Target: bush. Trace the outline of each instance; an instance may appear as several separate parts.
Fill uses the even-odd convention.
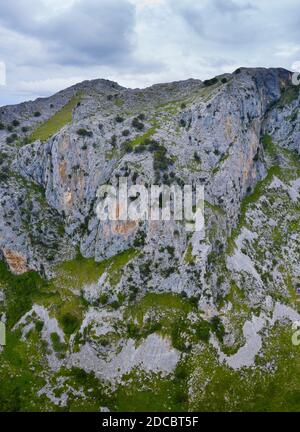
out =
[[[4,182],[8,180],[9,179],[9,175],[5,172],[0,172],[0,182]]]
[[[199,163],[201,162],[201,159],[198,153],[195,151],[194,154],[194,160]]]
[[[76,331],[79,326],[79,319],[75,316],[70,313],[66,313],[62,318],[61,320],[63,327],[64,331],[67,335],[71,335],[72,334]]]
[[[222,342],[225,334],[225,330],[220,318],[218,316],[214,316],[211,321],[211,327],[212,329],[215,333],[218,339]]]
[[[108,299],[109,299],[107,294],[106,293],[102,293],[99,298],[99,301],[101,305],[104,305],[108,303]]]
[[[186,121],[183,119],[181,119],[180,122],[180,126],[182,127],[186,127]]]
[[[134,339],[138,338],[139,336],[139,328],[133,323],[135,322],[131,322],[127,324],[127,334],[129,338]]]
[[[114,134],[111,138],[111,145],[114,147],[118,146],[117,145],[117,136],[115,135]]]
[[[80,136],[87,137],[91,137],[93,136],[93,132],[91,131],[89,131],[83,128],[81,128],[77,130],[77,134]]]
[[[130,135],[130,131],[127,129],[125,130],[123,130],[122,134],[125,138],[126,137]]]
[[[8,137],[6,139],[6,143],[9,144],[13,143],[18,137],[18,135],[14,133],[15,134],[12,134]]]
[[[118,115],[115,120],[117,123],[122,123],[124,120],[124,118]]]
[[[40,117],[41,115],[42,114],[38,111],[37,111],[35,112],[34,113],[34,117]]]
[[[184,331],[186,330],[186,324],[183,319],[179,319],[173,324],[171,332],[171,338],[173,347],[178,350],[182,352],[187,351],[187,349],[185,343]]]
[[[196,332],[196,335],[198,339],[204,342],[208,342],[209,340],[210,334],[210,330],[211,328],[210,323],[204,320],[203,320],[198,323],[197,323],[195,328]]]
[[[132,127],[136,128],[135,129],[140,131],[144,129],[144,125],[141,121],[140,123],[139,117],[138,119],[137,117],[133,119],[132,123]]]
[[[5,128],[4,124],[1,122],[0,123],[0,130],[4,130]]]
[[[56,333],[51,333],[50,337],[51,339],[52,345],[55,352],[59,353],[65,350],[66,348],[65,344],[61,342],[59,335]]]
[[[136,247],[143,247],[145,245],[145,241],[147,236],[145,232],[142,230],[138,230],[138,231],[134,240],[133,246]]]
[[[23,133],[27,133],[29,130],[29,128],[25,126],[23,127],[21,128],[23,129],[21,129]]]
[[[20,124],[21,123],[17,120],[13,120],[12,124],[14,127],[18,127]]]
[[[153,167],[156,172],[165,170],[169,167],[168,166],[172,164],[172,161],[166,156],[167,152],[166,148],[162,146],[160,146],[160,148],[154,152],[154,158]]]
[[[227,78],[223,77],[225,78],[222,78],[221,82],[224,84],[228,82]]]
[[[211,86],[217,83],[218,83],[218,79],[216,78],[211,78],[213,79],[206,80],[202,83],[207,87],[208,86]]]
[[[186,104],[184,103],[181,104],[181,109],[185,109],[186,108]]]
[[[126,141],[122,143],[122,149],[124,153],[129,153],[133,151],[133,147],[131,142],[130,141]]]
[[[12,125],[8,125],[7,127],[7,131],[10,132],[12,132],[14,128],[13,127]]]
[[[137,118],[142,121],[144,121],[146,117],[144,113],[140,113],[142,114],[139,114]]]

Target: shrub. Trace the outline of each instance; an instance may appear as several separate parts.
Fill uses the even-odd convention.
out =
[[[117,136],[115,135],[114,134],[111,138],[111,145],[114,147],[116,147],[117,143]]]
[[[0,123],[0,130],[4,130],[5,128],[4,124],[1,122]]]
[[[222,78],[221,82],[224,84],[228,82],[227,78],[223,77],[225,78]]]
[[[154,159],[153,166],[155,171],[163,171],[167,169],[169,165],[173,164],[172,163],[172,161],[168,158],[166,156],[167,151],[164,146],[160,146],[160,149],[154,152]]]
[[[202,83],[207,87],[208,86],[211,86],[217,83],[218,83],[218,79],[217,78],[214,78],[206,80]]]
[[[37,111],[35,112],[34,113],[34,117],[40,117],[41,115],[42,114],[38,111]]]
[[[218,339],[222,342],[225,334],[225,330],[220,318],[218,316],[214,316],[211,321],[211,327],[212,329],[215,333]]]
[[[200,322],[196,324],[195,331],[196,329],[196,335],[198,339],[204,342],[208,342],[209,341],[210,333],[210,327],[211,329],[210,323],[204,320],[201,320]]]
[[[21,123],[17,120],[13,120],[12,124],[14,127],[18,127],[20,124]]]
[[[37,320],[35,324],[35,327],[38,333],[39,331],[39,334],[42,330],[44,326],[44,322],[41,320]]]
[[[70,313],[66,313],[62,318],[61,320],[64,330],[64,331],[67,335],[71,335],[72,334],[76,331],[79,326],[79,319],[75,316]]]
[[[140,123],[139,117],[138,119],[137,117],[132,120],[132,127],[136,128],[135,129],[140,131],[144,129],[144,125],[141,121]]]
[[[83,128],[81,128],[77,130],[77,134],[80,136],[87,137],[91,137],[93,136],[93,132],[91,131],[89,131]]]
[[[18,137],[18,135],[14,133],[15,134],[12,134],[8,137],[6,139],[7,144],[10,144],[14,142]]]
[[[9,179],[9,175],[5,172],[0,172],[0,182],[4,182],[8,180]]]
[[[29,128],[25,126],[23,126],[21,130],[22,130],[23,133],[25,133],[29,131]]]
[[[186,108],[186,104],[184,103],[181,104],[181,109],[185,109]]]
[[[139,114],[137,118],[142,121],[144,121],[146,117],[144,113],[140,113],[142,114]]]
[[[102,293],[99,298],[99,301],[101,305],[103,305],[107,304],[108,300],[108,295],[106,293]]]
[[[126,153],[128,153],[133,151],[133,147],[131,142],[130,141],[126,141],[122,143],[122,150]]]
[[[134,240],[133,245],[135,247],[143,247],[145,244],[145,242],[147,235],[143,230],[138,230],[138,231]]]
[[[8,125],[7,127],[7,131],[10,132],[12,132],[14,128],[13,127],[12,125]]]
[[[123,130],[122,134],[125,138],[126,137],[130,135],[130,131],[127,129],[125,130]]]
[[[194,160],[199,163],[201,162],[201,159],[198,153],[195,151],[194,154]]]
[[[171,332],[171,336],[172,344],[174,348],[180,351],[186,351],[187,349],[185,343],[185,339],[184,334],[183,334],[186,328],[186,324],[183,319],[179,319],[173,324]]]
[[[124,118],[118,115],[117,116],[115,120],[117,123],[122,123],[124,120]]]
[[[180,126],[182,127],[186,127],[186,121],[183,119],[181,119],[180,122]]]
[[[233,73],[237,74],[241,73],[241,69],[239,68]]]
[[[58,353],[59,353],[65,350],[66,348],[65,344],[61,342],[59,335],[56,333],[51,333],[51,335],[50,336],[54,351]]]
[[[135,322],[131,322],[127,324],[127,334],[129,338],[134,339],[138,338],[139,336],[139,328],[133,323]]]

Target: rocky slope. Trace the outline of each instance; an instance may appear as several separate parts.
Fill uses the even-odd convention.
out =
[[[1,296],[0,307],[8,327],[7,346],[2,349],[0,375],[7,385],[0,395],[2,409],[46,410],[67,409],[188,409],[192,410],[291,409],[299,408],[300,383],[294,378],[283,382],[283,377],[299,376],[299,348],[291,343],[292,322],[299,320],[297,290],[300,286],[299,259],[299,211],[300,169],[299,88],[292,85],[290,72],[282,69],[243,69],[205,81],[193,80],[157,85],[141,90],[126,89],[113,82],[101,80],[82,83],[48,98],[0,109],[0,210]],[[100,222],[96,214],[98,186],[106,184],[117,185],[119,177],[126,177],[129,184],[201,184],[205,186],[205,233],[187,232],[182,221]],[[26,382],[34,377],[34,384],[31,389]]]

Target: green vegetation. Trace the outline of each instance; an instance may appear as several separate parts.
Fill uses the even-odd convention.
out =
[[[65,344],[61,342],[59,335],[56,333],[51,333],[50,337],[54,351],[58,353],[65,351],[66,347],[66,345]]]
[[[291,331],[289,326],[284,327],[277,325],[272,330],[264,342],[263,355],[257,358],[255,368],[244,368],[242,372],[234,370],[218,363],[215,352],[210,348],[205,349],[202,353],[191,358],[190,368],[193,369],[193,390],[195,394],[192,399],[189,408],[198,411],[256,411],[260,412],[275,411],[299,411],[300,391],[300,374],[299,347],[293,346],[291,342]],[[276,368],[270,372],[267,365],[275,360]]]
[[[192,243],[189,243],[185,252],[184,258],[184,262],[187,264],[191,265],[195,263],[195,257],[193,255],[193,248]]]
[[[2,288],[9,287],[6,303],[7,323],[10,328],[31,308],[34,298],[39,295],[42,286],[44,282],[37,273],[30,272],[20,276],[15,276],[9,271],[4,263],[0,261],[0,287]]]
[[[13,143],[14,142],[18,139],[18,135],[15,133],[12,134],[6,138],[6,143],[9,144]]]
[[[133,126],[136,130],[141,131],[143,130],[145,126],[140,120],[138,117],[135,117],[132,121],[132,128]]]
[[[133,151],[136,147],[141,146],[142,146],[150,140],[150,138],[156,133],[156,129],[157,128],[153,127],[149,129],[142,135],[138,136],[134,139],[130,141],[126,141],[123,145],[124,150],[127,152]],[[129,132],[127,136],[127,131],[126,133],[126,137],[131,133],[128,131]],[[125,132],[124,130],[123,133]]]
[[[102,275],[106,270],[112,284],[117,284],[121,277],[122,268],[138,255],[138,251],[132,248],[124,251],[117,255],[98,263],[93,258],[89,259],[86,259],[79,255],[74,260],[63,263],[57,267],[57,275],[53,282],[59,287],[66,288],[70,287],[80,289],[85,285],[95,283]]]
[[[37,140],[46,141],[66,125],[72,122],[72,114],[73,110],[81,99],[83,96],[78,94],[71,99],[65,106],[52,117],[48,120],[40,125],[29,137],[29,143]]]
[[[269,135],[264,135],[262,138],[262,142],[264,150],[268,153],[267,154],[271,156],[271,157],[275,157],[278,152],[277,149],[276,145],[274,144],[271,136]]]
[[[203,82],[204,86],[208,87],[218,83],[218,79],[216,77],[211,79],[206,80]]]
[[[82,137],[91,137],[93,136],[93,132],[91,131],[89,131],[83,128],[81,128],[77,130],[77,134]]]
[[[187,381],[188,375],[184,366],[179,365],[176,370],[174,376],[169,376],[164,378],[156,374],[143,374],[138,371],[133,371],[125,377],[125,383],[119,386],[114,396],[115,400],[113,407],[114,410],[124,412],[182,412],[188,409],[188,388]]]
[[[298,98],[299,94],[299,86],[291,85],[284,89],[284,90],[279,101],[277,102],[276,102],[275,106],[281,109],[282,109],[289,105],[295,100]]]
[[[239,222],[236,228],[232,231],[232,235],[228,242],[228,253],[231,254],[233,253],[235,246],[234,240],[238,235],[241,229],[246,223],[246,214],[248,209],[251,204],[257,202],[264,192],[264,188],[270,183],[275,175],[280,175],[282,169],[278,166],[274,166],[269,169],[267,176],[261,181],[257,183],[252,193],[244,198],[241,204],[240,215]]]
[[[118,123],[122,123],[124,120],[124,118],[119,115],[117,115],[115,119],[116,122]]]

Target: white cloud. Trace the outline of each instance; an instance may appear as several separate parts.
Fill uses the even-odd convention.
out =
[[[5,86],[6,84],[6,65],[5,63],[0,61],[0,86]]]

